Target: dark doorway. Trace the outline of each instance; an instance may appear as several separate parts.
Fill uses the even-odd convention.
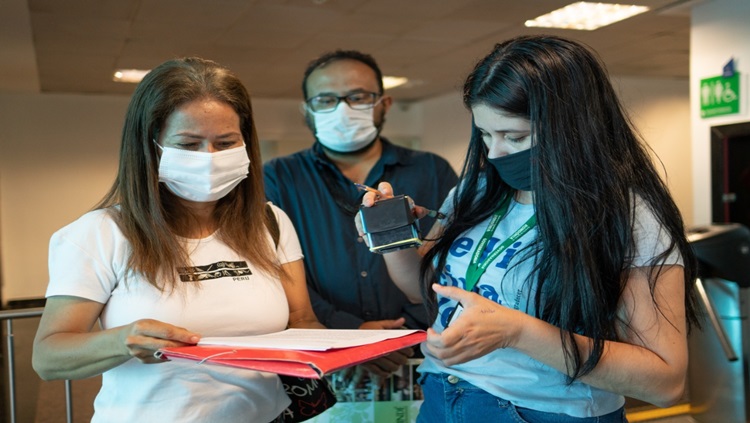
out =
[[[711,196],[712,206],[712,221],[719,223],[740,223],[750,227],[750,122],[711,127],[711,160],[712,192]]]

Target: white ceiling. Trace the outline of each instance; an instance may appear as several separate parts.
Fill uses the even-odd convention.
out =
[[[635,0],[631,3],[651,6],[651,12],[593,31],[529,29],[523,26],[524,21],[565,5],[574,0],[146,0],[2,0],[4,30],[0,29],[0,50],[6,58],[0,63],[1,89],[14,86],[12,66],[30,62],[36,75],[18,74],[46,93],[131,94],[134,85],[112,82],[114,68],[150,68],[172,57],[195,55],[216,60],[238,73],[254,97],[299,99],[301,78],[307,63],[322,52],[338,48],[357,49],[374,55],[385,74],[410,77],[414,82],[409,86],[393,89],[390,93],[399,100],[417,100],[449,92],[458,88],[476,60],[488,53],[496,42],[519,34],[544,33],[562,35],[583,41],[598,51],[613,75],[686,79],[689,75],[690,8],[697,0]],[[27,47],[10,41],[30,39]]]

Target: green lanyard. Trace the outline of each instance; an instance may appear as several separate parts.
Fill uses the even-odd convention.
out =
[[[511,245],[531,230],[536,224],[536,215],[534,214],[509,237],[490,253],[485,260],[479,263],[480,259],[502,218],[504,218],[510,204],[510,196],[492,216],[489,225],[477,246],[473,254],[466,273],[465,282],[465,289],[471,292],[479,280],[491,263]]]

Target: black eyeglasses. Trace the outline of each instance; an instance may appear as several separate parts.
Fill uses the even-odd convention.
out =
[[[345,96],[323,95],[319,95],[306,100],[305,103],[309,111],[317,113],[328,113],[334,111],[342,99],[347,103],[349,107],[355,110],[366,110],[371,109],[378,104],[380,98],[382,98],[380,94],[369,92],[356,92]]]

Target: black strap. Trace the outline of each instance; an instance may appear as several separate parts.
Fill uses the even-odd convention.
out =
[[[321,177],[324,179],[326,188],[333,198],[338,207],[347,215],[351,217],[355,216],[359,210],[364,193],[358,196],[353,204],[344,190],[342,190],[339,179],[332,168],[333,164],[328,165],[321,163],[317,165],[321,171]],[[375,182],[374,187],[383,181],[390,181],[390,177],[392,173],[392,166],[384,164],[382,176]]]
[[[355,216],[359,209],[359,205],[361,202],[361,196],[358,203],[352,204],[345,192],[341,190],[335,174],[333,174],[333,170],[329,168],[329,166],[325,164],[320,164],[322,178],[324,179],[326,188],[333,198],[338,207],[347,215],[353,217]]]

